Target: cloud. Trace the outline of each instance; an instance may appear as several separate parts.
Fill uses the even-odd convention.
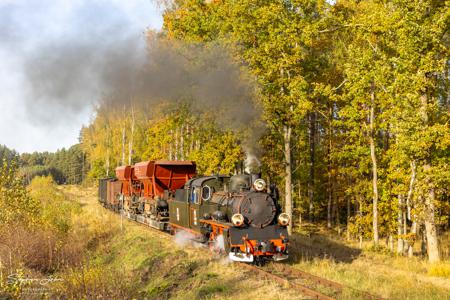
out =
[[[91,80],[92,74],[99,71],[89,64],[93,60],[106,59],[103,55],[117,43],[131,44],[126,40],[133,36],[137,37],[127,51],[133,51],[143,47],[143,33],[147,27],[160,28],[162,21],[159,9],[149,1],[90,1],[84,0],[62,1],[51,0],[33,1],[8,1],[2,0],[0,4],[0,101],[4,116],[0,119],[0,142],[21,151],[41,150],[51,150],[76,143],[81,125],[89,120],[92,114],[92,105],[101,93],[98,82]],[[82,64],[73,58],[83,56]],[[82,75],[77,78],[72,76],[74,72]],[[57,85],[63,81],[67,86]],[[96,45],[94,52],[91,45]],[[111,50],[112,58],[115,50]]]
[[[0,47],[0,58],[13,57],[14,64],[3,64],[14,77],[13,83],[17,89],[4,97],[20,102],[18,106],[7,105],[9,112],[20,112],[21,121],[10,123],[21,132],[26,128],[32,128],[33,136],[45,136],[44,132],[49,134],[47,139],[42,139],[42,144],[31,146],[23,143],[18,150],[31,148],[36,149],[48,148],[54,151],[55,140],[66,146],[67,136],[64,131],[70,132],[70,139],[75,143],[77,138],[81,120],[85,123],[92,114],[92,107],[102,99],[113,105],[129,103],[130,98],[147,102],[164,100],[177,102],[188,99],[196,111],[220,111],[216,120],[229,129],[248,128],[260,112],[255,109],[252,102],[254,87],[252,82],[243,79],[240,66],[233,63],[224,48],[219,45],[205,47],[201,45],[190,46],[161,43],[157,38],[149,39],[145,34],[143,8],[135,3],[126,5],[118,1],[56,1],[44,0],[27,5],[22,1],[0,5],[0,16],[5,14],[5,19],[0,20],[0,25],[10,28],[0,34],[5,37]],[[17,142],[5,131],[6,140]],[[34,139],[26,139],[27,143],[35,143]],[[142,23],[136,21],[135,15],[142,19]],[[5,82],[0,82],[0,89]]]

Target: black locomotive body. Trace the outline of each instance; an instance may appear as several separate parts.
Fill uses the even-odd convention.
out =
[[[186,183],[184,189],[177,190],[174,197],[169,202],[169,220],[171,226],[175,231],[187,229],[199,237],[202,242],[208,243],[212,246],[222,248],[233,261],[252,262],[268,259],[281,260],[288,258],[287,246],[288,242],[287,226],[289,221],[288,215],[282,213],[278,203],[276,188],[272,187],[271,193],[267,193],[267,189],[264,181],[256,176],[244,174],[230,177],[224,176],[213,176],[194,178]]]

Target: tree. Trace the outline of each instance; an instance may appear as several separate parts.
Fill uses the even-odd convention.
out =
[[[401,113],[402,122],[398,124],[399,142],[403,149],[408,148],[409,160],[420,163],[418,170],[416,206],[423,207],[423,219],[426,231],[428,256],[431,263],[439,260],[438,243],[436,225],[436,190],[447,193],[446,187],[442,191],[443,184],[448,187],[448,170],[443,169],[442,165],[447,163],[449,151],[449,132],[448,122],[449,118],[448,91],[441,88],[447,85],[449,65],[448,28],[449,20],[448,3],[443,1],[394,1],[398,22],[396,28],[397,37],[396,49],[398,53],[396,62],[397,66],[396,73],[395,92],[400,96],[398,102]]]
[[[22,178],[18,175],[18,171],[16,161],[8,164],[6,160],[3,160],[0,170],[0,208],[2,213],[0,215],[0,226],[13,226],[16,224],[21,224],[25,226],[32,226],[38,222],[39,220],[40,207],[39,202],[33,199],[29,196],[23,183]]]
[[[256,78],[261,90],[260,102],[264,108],[263,116],[272,132],[283,144],[283,155],[285,195],[285,210],[291,217],[293,212],[292,189],[292,143],[292,133],[295,127],[310,114],[314,115],[315,98],[314,85],[320,78],[320,69],[324,59],[320,52],[323,45],[318,32],[324,19],[322,13],[326,11],[326,1],[264,1],[246,0],[238,3],[230,1],[208,4],[195,1],[176,1],[174,7],[165,13],[165,27],[168,37],[189,41],[211,42],[216,39],[229,46],[235,57],[248,67]],[[289,233],[292,228],[292,222],[289,226]]]

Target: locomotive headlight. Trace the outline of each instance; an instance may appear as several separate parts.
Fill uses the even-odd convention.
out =
[[[286,213],[281,213],[278,217],[278,223],[282,226],[287,226],[290,222],[290,218],[288,214]]]
[[[266,187],[266,182],[262,179],[257,179],[256,181],[255,179],[254,185],[253,183],[255,190],[260,192],[264,190]]]
[[[241,226],[244,224],[244,217],[243,215],[238,213],[239,214],[234,214],[231,219],[232,222],[234,226],[240,227]]]

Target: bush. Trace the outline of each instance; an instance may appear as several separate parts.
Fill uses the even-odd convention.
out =
[[[81,266],[68,269],[63,275],[63,281],[54,288],[55,295],[70,299],[125,299],[130,297],[130,286],[132,285],[131,278],[118,268],[110,268],[103,266],[92,265],[88,262],[84,262]]]
[[[81,209],[79,204],[68,200],[65,195],[58,190],[51,176],[41,177],[34,177],[27,190],[23,184],[22,180],[16,176],[17,170],[14,166],[8,167],[4,166],[0,173],[0,207],[3,211],[0,215],[0,258],[9,270],[22,267],[46,274],[54,272],[64,266],[78,264],[83,260],[83,250],[86,241],[81,241],[70,234],[71,222],[72,215]]]
[[[0,227],[6,226],[7,227],[17,223],[27,226],[32,227],[39,222],[40,212],[41,207],[38,201],[30,197],[23,183],[22,178],[18,176],[16,163],[12,162],[9,164],[5,160],[0,167]]]
[[[17,224],[12,231],[10,228],[3,228],[0,232],[0,239],[2,242],[0,249],[0,258],[3,262],[4,267],[10,270],[23,267],[30,270],[45,274],[50,274],[55,272],[64,267],[76,265],[82,262],[84,257],[84,243],[70,237],[62,235],[57,232],[40,227],[30,229]]]
[[[449,278],[450,280],[450,264],[447,262],[443,262],[439,263],[436,263],[432,265],[428,268],[428,275],[442,277]]]
[[[69,200],[65,194],[58,190],[54,181],[50,175],[45,177],[35,177],[31,182],[28,188],[31,197],[40,203],[42,207],[41,221],[48,230],[55,230],[59,233],[65,233],[69,232],[71,216],[80,211],[80,206],[79,204]]]

